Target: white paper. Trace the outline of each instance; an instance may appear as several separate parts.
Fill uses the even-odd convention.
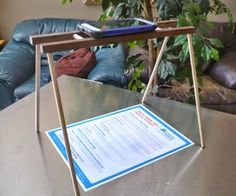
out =
[[[126,174],[137,169],[167,156],[192,145],[192,142],[154,114],[142,105],[137,105],[91,119],[67,126],[71,149],[77,178],[82,187],[86,191]],[[55,129],[47,133],[50,139],[64,160],[68,163],[65,159],[66,155],[63,139],[63,135],[61,129]]]

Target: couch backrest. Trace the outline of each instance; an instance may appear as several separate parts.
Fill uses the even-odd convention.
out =
[[[62,32],[76,30],[78,23],[86,21],[85,20],[69,19],[47,18],[42,19],[32,19],[23,21],[17,24],[15,28],[13,33],[12,38],[0,53],[0,80],[4,81],[8,84],[11,89],[15,89],[19,85],[32,76],[34,72],[34,47],[31,46],[29,40],[30,35],[41,34],[45,34],[57,32]],[[60,58],[64,53],[60,53],[57,58]]]
[[[77,29],[78,24],[84,22],[89,21],[87,20],[72,19],[52,18],[45,18],[41,19],[35,19],[25,20],[17,24],[15,28],[12,36],[15,41],[19,41],[27,43],[29,43],[29,35],[46,34],[61,32],[64,32],[73,31]]]
[[[34,19],[26,20],[17,24],[13,33],[12,39],[2,51],[0,54],[0,79],[6,82],[12,90],[13,90],[30,78],[31,78],[34,73],[35,66],[34,51],[34,47],[30,45],[29,39],[30,35],[47,34],[61,32],[66,32],[76,30],[79,23],[86,22],[89,20],[68,19],[48,18],[42,19]],[[116,55],[122,60],[116,59],[117,60],[112,59],[112,66],[105,61],[101,61],[99,66],[97,66],[98,71],[94,70],[92,78],[98,80],[102,80],[104,83],[115,84],[117,83],[117,87],[126,84],[126,79],[123,75],[125,64],[126,55],[120,55],[124,53],[118,46],[117,50],[115,48],[110,52],[114,54],[116,50],[117,51]],[[70,51],[60,52],[54,53],[54,60],[56,60],[64,55]],[[41,66],[47,66],[47,61],[45,54],[41,56]],[[98,67],[104,67],[105,63],[108,67],[101,69]]]

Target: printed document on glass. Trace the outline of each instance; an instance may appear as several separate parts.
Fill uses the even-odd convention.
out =
[[[92,189],[103,184],[140,168],[181,150],[190,146],[194,143],[142,105],[137,105],[127,108],[69,125],[67,127],[77,180],[85,191]],[[68,166],[68,162],[66,159],[66,151],[63,139],[63,134],[61,128],[59,128],[46,132],[49,138]]]

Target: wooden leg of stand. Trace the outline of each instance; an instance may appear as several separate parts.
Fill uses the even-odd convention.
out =
[[[162,57],[165,50],[166,45],[168,41],[169,37],[165,37],[165,38],[159,53],[155,64],[153,68],[152,73],[149,80],[147,87],[145,91],[141,102],[144,103],[145,100],[147,96],[152,85],[153,80],[156,74],[157,70],[158,67]]]
[[[65,146],[66,146],[67,157],[68,157],[70,173],[73,185],[75,196],[80,196],[78,184],[74,168],[72,155],[70,147],[69,140],[67,132],[64,114],[62,105],[61,98],[58,85],[57,79],[55,75],[54,65],[52,55],[49,53],[47,53],[47,57],[48,59],[49,65],[52,81],[53,88],[56,104],[59,118],[63,133]]]
[[[202,121],[200,107],[200,103],[198,87],[197,77],[196,73],[196,69],[194,55],[193,47],[192,42],[192,36],[191,34],[187,34],[188,41],[188,45],[190,57],[191,66],[192,74],[194,89],[195,99],[197,115],[198,124],[199,132],[201,147],[204,148],[205,146],[203,133],[202,128]]]
[[[35,131],[38,132],[39,132],[40,114],[40,83],[41,67],[41,59],[40,46],[37,44],[35,47]]]

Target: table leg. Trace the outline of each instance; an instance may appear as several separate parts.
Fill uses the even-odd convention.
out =
[[[166,45],[169,39],[169,37],[165,37],[164,41],[162,45],[156,61],[152,71],[152,73],[149,80],[148,84],[145,91],[141,102],[144,103],[145,100],[147,96],[152,85],[153,80],[156,73],[157,73],[157,69],[159,65],[164,52],[166,47]]]
[[[72,155],[68,136],[67,131],[64,114],[62,105],[61,98],[58,85],[57,79],[55,75],[55,71],[54,66],[52,54],[48,53],[47,52],[48,63],[49,61],[49,66],[52,82],[55,99],[58,113],[59,118],[63,133],[65,146],[66,146],[67,157],[68,157],[70,173],[73,185],[75,196],[80,196],[78,184],[74,168]]]
[[[196,71],[196,67],[195,63],[193,47],[192,40],[192,34],[187,34],[188,41],[188,45],[190,57],[191,68],[193,81],[194,90],[195,100],[197,115],[198,124],[200,139],[201,147],[204,148],[205,146],[203,134],[202,127],[202,121],[200,107],[199,93],[198,89],[198,85]]]
[[[38,43],[35,47],[35,131],[38,132],[40,127],[39,128],[40,114],[40,83],[41,67],[41,59],[40,46]]]

